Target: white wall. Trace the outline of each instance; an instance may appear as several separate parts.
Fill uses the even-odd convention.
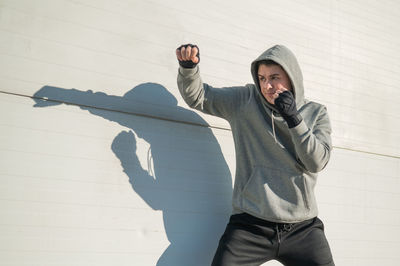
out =
[[[400,6],[397,1],[255,1],[202,1],[188,2],[169,0],[138,1],[128,0],[0,0],[0,265],[208,265],[230,213],[230,201],[235,164],[233,144],[227,122],[189,110],[178,93],[176,82],[177,66],[174,51],[179,44],[190,42],[198,44],[201,50],[201,68],[203,79],[214,86],[240,85],[251,82],[249,67],[252,60],[267,48],[277,43],[286,45],[295,52],[303,69],[307,98],[326,104],[332,121],[334,150],[330,164],[321,174],[317,188],[320,212],[337,265],[397,265],[400,257],[397,251],[400,246],[400,113],[400,68],[399,64],[400,20],[396,12]],[[273,262],[266,265],[281,265]]]

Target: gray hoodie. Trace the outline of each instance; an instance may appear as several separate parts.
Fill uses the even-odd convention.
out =
[[[263,53],[251,64],[251,70],[255,84],[248,84],[244,86],[224,88],[214,88],[202,82],[198,66],[192,69],[179,68],[178,79],[178,85],[181,95],[189,106],[205,113],[217,116],[226,119],[230,124],[234,140],[236,155],[236,171],[232,203],[234,214],[245,212],[262,219],[274,222],[300,222],[317,216],[318,212],[314,193],[317,177],[317,173],[325,167],[330,157],[331,145],[331,128],[327,111],[325,106],[305,99],[304,92],[302,74],[294,54],[287,48],[281,45],[276,45]],[[272,60],[279,64],[287,73],[291,81],[297,107],[303,119],[301,123],[293,128],[289,128],[274,106],[267,102],[260,92],[257,75],[257,62],[263,60]]]

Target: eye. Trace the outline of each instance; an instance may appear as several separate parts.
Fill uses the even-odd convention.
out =
[[[270,79],[274,80],[278,80],[280,78],[278,76],[274,76]]]
[[[264,82],[265,80],[265,78],[261,76],[259,76],[259,81],[260,81]]]

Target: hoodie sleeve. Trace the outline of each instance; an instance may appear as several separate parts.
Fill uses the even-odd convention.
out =
[[[315,173],[321,171],[327,164],[329,160],[332,147],[331,140],[331,128],[329,118],[326,107],[321,108],[316,121],[313,127],[310,129],[304,120],[298,125],[290,130],[293,142],[295,146],[296,153],[300,160],[308,171]]]
[[[199,71],[199,66],[194,67],[196,68],[191,69],[180,67],[179,69],[177,81],[178,87],[181,94],[186,103],[192,108],[196,109],[205,113],[223,118],[229,121],[234,113],[236,111],[237,111],[241,101],[248,97],[249,91],[246,87],[238,87],[216,88],[202,82]]]

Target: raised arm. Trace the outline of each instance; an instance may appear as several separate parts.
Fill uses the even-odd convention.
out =
[[[291,92],[286,91],[281,93],[275,101],[275,106],[286,121],[295,147],[296,153],[298,157],[306,169],[311,172],[319,172],[325,167],[329,160],[332,147],[331,140],[331,127],[326,107],[322,106],[318,110],[318,114],[316,114],[316,120],[311,127],[307,125],[300,114],[297,110],[295,101]]]
[[[178,73],[178,77],[177,81],[179,90],[184,100],[190,107],[201,111],[205,113],[217,116],[229,120],[242,104],[248,99],[250,92],[247,87],[238,87],[216,88],[210,86],[202,81],[198,64],[200,61],[200,56],[199,49],[196,45],[186,44],[188,45],[183,45],[176,49],[176,55],[180,65]]]

